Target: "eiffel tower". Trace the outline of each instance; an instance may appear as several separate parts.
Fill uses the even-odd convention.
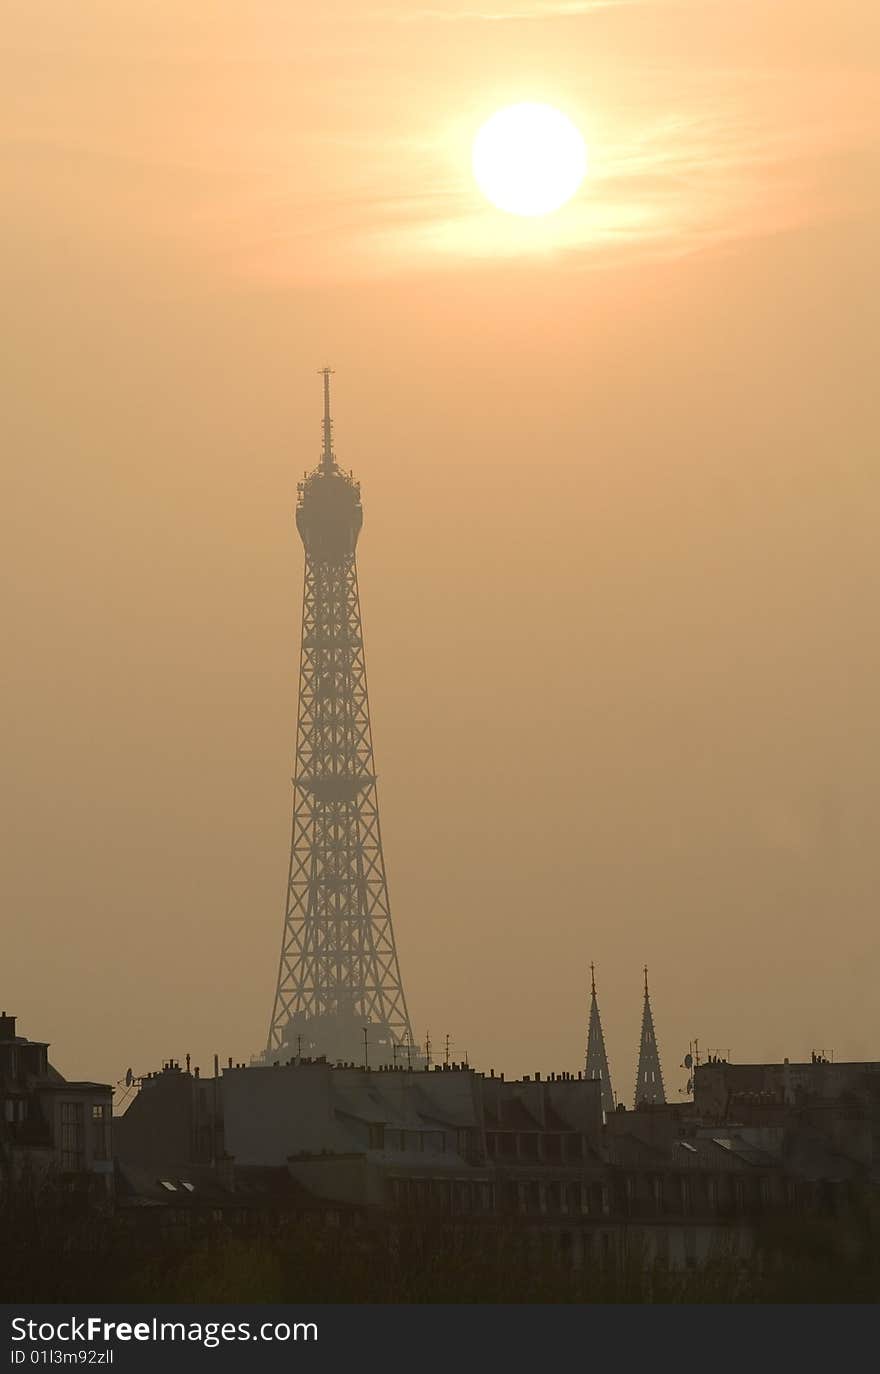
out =
[[[641,1103],[666,1103],[658,1046],[654,1026],[648,987],[648,970],[646,965],[644,971],[644,1003],[638,1067],[633,1106],[637,1108]]]
[[[591,963],[591,998],[585,1068],[585,1077],[589,1079],[599,1079],[602,1085],[601,1090],[602,1109],[606,1115],[614,1111],[614,1099],[606,1050],[597,1001],[594,964]]]
[[[337,465],[332,442],[329,368],[323,368],[323,450],[319,463],[298,486],[297,527],[306,549],[291,850],[277,986],[265,1059],[325,1055],[329,1061],[384,1063],[413,1052],[411,1029],[394,941],[381,837],[368,701],[355,550],[362,523],[360,485]]]

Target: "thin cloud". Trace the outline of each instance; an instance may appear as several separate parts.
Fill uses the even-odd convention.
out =
[[[375,197],[361,244],[364,259],[379,269],[395,270],[428,262],[550,256],[597,263],[633,256],[676,256],[781,232],[840,212],[844,207],[836,197],[829,198],[820,186],[822,159],[863,143],[859,129],[830,129],[803,119],[783,128],[757,113],[749,120],[729,114],[725,117],[704,111],[674,113],[597,148],[587,183],[576,201],[545,221],[520,221],[487,207],[463,178],[435,176],[433,195]]]
[[[578,17],[595,12],[647,6],[668,3],[668,0],[550,0],[550,3],[525,5],[494,10],[483,9],[479,10],[471,9],[447,10],[436,8],[423,8],[394,13],[387,12],[381,17],[392,18],[401,23],[421,22],[482,22],[486,23],[536,20],[558,18]]]

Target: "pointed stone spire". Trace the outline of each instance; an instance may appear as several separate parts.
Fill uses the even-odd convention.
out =
[[[654,1028],[648,988],[647,965],[644,969],[644,1006],[634,1105],[637,1108],[642,1102],[657,1103],[666,1103],[658,1046]]]
[[[589,1019],[585,1074],[586,1078],[602,1080],[601,1097],[603,1110],[606,1114],[614,1111],[614,1101],[609,1068],[597,1001],[594,964],[591,962],[591,1001]]]

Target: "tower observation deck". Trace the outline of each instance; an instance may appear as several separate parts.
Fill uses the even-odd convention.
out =
[[[277,986],[266,1051],[267,1059],[326,1054],[327,1059],[363,1062],[365,1049],[372,1066],[414,1051],[393,933],[380,829],[356,564],[356,547],[363,520],[359,483],[339,468],[333,451],[329,368],[323,368],[323,447],[319,464],[299,483],[296,523],[305,548],[305,566],[291,852]]]

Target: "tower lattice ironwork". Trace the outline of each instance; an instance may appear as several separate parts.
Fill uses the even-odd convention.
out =
[[[306,549],[291,850],[278,980],[266,1054],[323,1054],[333,1060],[388,1062],[403,1048],[412,1052],[412,1035],[395,946],[380,829],[355,552],[363,518],[359,484],[339,467],[333,451],[329,368],[324,368],[323,452],[319,463],[299,484],[296,524]]]

